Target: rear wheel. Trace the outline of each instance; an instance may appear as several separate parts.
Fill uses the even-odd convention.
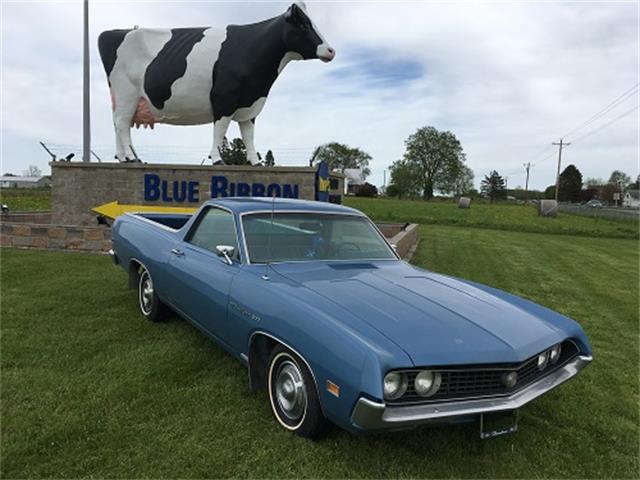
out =
[[[279,345],[274,348],[269,359],[267,376],[269,397],[272,411],[277,421],[285,428],[303,437],[315,439],[319,438],[325,434],[328,426],[328,422],[322,412],[315,386],[314,380],[307,366],[290,350]]]
[[[168,309],[161,301],[156,294],[152,278],[149,272],[145,267],[141,267],[139,272],[138,287],[138,298],[140,311],[144,317],[151,321],[156,322],[160,321],[166,316]]]

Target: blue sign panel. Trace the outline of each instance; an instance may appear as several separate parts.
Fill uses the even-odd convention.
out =
[[[299,184],[283,184],[273,183],[269,184],[240,182],[231,182],[225,175],[213,175],[211,179],[211,198],[226,197],[270,197],[299,198]],[[196,203],[200,202],[199,191],[199,182],[186,180],[163,180],[158,174],[144,174],[144,201],[161,201],[167,203]]]

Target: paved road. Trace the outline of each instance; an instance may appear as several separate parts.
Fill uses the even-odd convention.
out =
[[[596,217],[613,218],[636,220],[640,219],[640,209],[605,207],[600,209],[588,207],[585,205],[575,205],[559,204],[559,210],[569,213],[573,213],[581,215]]]

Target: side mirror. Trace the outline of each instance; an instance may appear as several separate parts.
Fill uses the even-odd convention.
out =
[[[226,262],[229,266],[233,264],[233,262],[231,259],[232,255],[233,257],[235,253],[235,247],[226,245],[217,245],[216,247],[217,255],[220,257],[224,257]]]

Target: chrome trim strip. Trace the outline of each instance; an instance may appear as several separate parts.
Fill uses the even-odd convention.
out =
[[[559,369],[542,378],[508,397],[502,397],[430,404],[397,406],[389,406],[362,397],[357,401],[352,413],[351,420],[352,424],[358,428],[370,430],[401,428],[408,428],[423,423],[430,423],[445,422],[455,417],[471,416],[485,413],[515,409],[519,408],[552,389],[572,378],[592,361],[592,356],[586,355],[579,355]]]
[[[215,253],[193,244],[186,240],[187,236],[191,233],[192,229],[196,228],[196,224],[202,216],[206,214],[206,211],[210,208],[214,208],[228,212],[231,216],[233,221],[236,241],[240,248],[240,244],[238,234],[238,223],[236,219],[236,214],[229,208],[218,204],[213,201],[211,201],[204,204],[192,215],[193,221],[182,237],[181,241],[193,247],[199,248],[206,252]],[[241,247],[239,250],[240,254],[240,264],[245,264],[244,260],[249,258],[247,256]],[[185,223],[184,227],[186,227]]]
[[[302,210],[288,209],[286,210],[275,210],[274,213],[295,214],[307,214],[312,213],[326,215],[334,215],[351,216],[365,219],[370,223],[383,240],[397,260],[402,261],[387,239],[381,232],[373,221],[363,213],[356,210],[352,212],[343,212],[315,210]],[[246,241],[243,219],[244,215],[265,214],[271,214],[273,210],[256,210],[242,212],[238,214],[240,221],[240,228],[242,239],[243,248],[246,253],[247,264],[252,265]],[[269,262],[270,265],[284,264],[289,263],[309,263],[313,262],[317,263],[322,262],[352,262],[356,261],[360,262],[369,261],[388,261],[394,259],[364,259],[338,260],[312,260]],[[256,265],[266,265],[263,263],[253,264]]]

